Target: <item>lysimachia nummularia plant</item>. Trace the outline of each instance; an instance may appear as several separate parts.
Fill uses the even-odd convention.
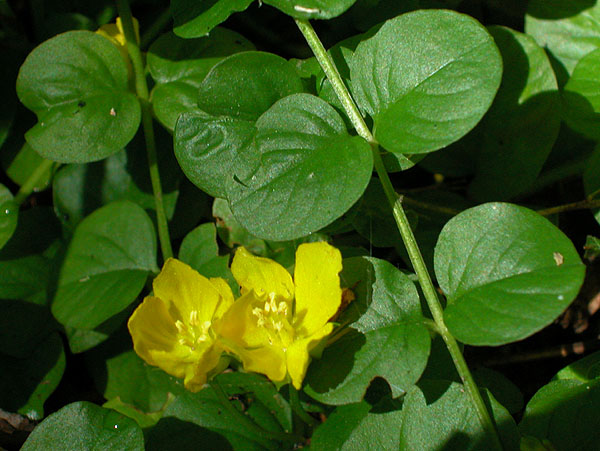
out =
[[[600,150],[600,1],[532,0],[525,2],[438,0],[180,0],[136,1],[133,14],[128,0],[86,2],[0,2],[0,166],[0,368],[0,448],[29,450],[86,449],[259,449],[596,450],[600,439],[600,353],[551,360],[549,356],[566,354],[574,341],[598,346],[597,289],[583,281],[600,252]]]

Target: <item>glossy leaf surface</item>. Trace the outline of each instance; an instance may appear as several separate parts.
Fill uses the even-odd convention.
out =
[[[384,378],[390,385],[393,396],[397,397],[416,383],[426,366],[430,347],[430,336],[421,312],[419,297],[413,283],[392,265],[384,261],[370,258],[352,258],[344,260],[341,285],[351,287],[357,298],[348,307],[338,321],[350,328],[347,333],[342,332],[324,352],[321,359],[314,361],[309,368],[306,380],[306,392],[312,397],[324,403],[338,405],[360,401],[372,380],[377,376]]]
[[[435,249],[435,273],[448,301],[444,314],[445,321],[452,334],[463,343],[475,345],[500,345],[521,339],[536,332],[553,321],[570,303],[577,294],[583,281],[585,268],[571,242],[564,234],[547,220],[531,210],[511,204],[489,203],[464,211],[448,222],[442,231]]]
[[[37,114],[38,122],[26,135],[28,143],[43,157],[61,162],[88,162],[102,159],[122,149],[133,137],[139,126],[141,114],[140,105],[135,95],[129,92],[127,68],[117,48],[107,39],[95,33],[84,31],[72,31],[57,36],[41,44],[30,54],[21,68],[17,82],[17,92],[22,103]]]
[[[362,110],[374,118],[374,135],[384,148],[392,152],[406,154],[431,152],[454,142],[474,127],[490,106],[500,83],[502,68],[501,58],[491,37],[479,23],[470,17],[449,11],[435,10],[423,10],[402,15],[385,23],[373,37],[359,44],[350,62],[351,86],[357,101]]]
[[[28,451],[49,449],[102,449],[108,451],[144,451],[144,441],[141,429],[136,425],[134,421],[123,416],[112,410],[106,409],[91,403],[82,401],[69,404],[47,418],[33,431],[21,450]]]
[[[110,204],[97,210],[80,223],[76,230],[66,255],[61,271],[58,288],[52,307],[52,312],[62,324],[78,328],[92,329],[119,312],[133,302],[143,287],[150,272],[156,270],[156,238],[153,224],[142,208],[130,202],[123,201]]]

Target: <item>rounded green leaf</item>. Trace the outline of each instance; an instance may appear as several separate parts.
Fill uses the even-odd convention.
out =
[[[28,142],[42,157],[61,162],[89,162],[104,158],[123,148],[134,136],[140,123],[141,111],[137,97],[128,90],[128,70],[118,49],[106,38],[88,31],[72,31],[57,36],[41,44],[32,51],[22,66],[17,81],[17,93],[22,103],[37,115],[38,123],[25,134]]]
[[[316,231],[329,224],[344,214],[361,196],[370,180],[373,166],[371,148],[363,138],[349,135],[341,117],[327,102],[308,94],[297,94],[283,98],[260,117],[256,124],[257,132],[255,137],[256,155],[238,155],[234,180],[229,183],[227,196],[236,219],[251,233],[261,238],[283,241],[298,238]]]
[[[401,395],[417,382],[426,366],[430,348],[430,335],[422,315],[418,293],[413,282],[390,263],[372,258],[358,257],[343,260],[342,286],[350,287],[356,296],[356,300],[351,303],[338,321],[342,324],[350,324],[348,333],[344,333],[325,349],[321,358],[312,362],[306,378],[306,392],[312,397],[324,403],[337,405],[357,402],[362,399],[371,381],[378,376],[384,378],[391,387],[393,398]]]
[[[129,200],[136,203],[146,210],[152,210],[156,208],[155,200],[151,190],[146,161],[145,149],[130,146],[128,151],[122,151],[110,156],[103,161],[90,164],[74,164],[62,166],[53,179],[52,192],[55,212],[64,224],[73,229],[87,215],[96,209],[111,202],[121,200]],[[159,156],[159,164],[163,178],[163,196],[165,212],[168,219],[173,216],[178,195],[178,191],[174,188],[168,163]],[[177,169],[177,164],[172,157],[172,166]]]
[[[208,36],[196,39],[182,39],[171,33],[164,34],[151,45],[148,52],[147,61],[150,73],[157,84],[152,91],[152,99],[153,109],[158,119],[170,130],[174,129],[178,116],[184,112],[193,110],[197,107],[198,87],[212,67],[225,57],[235,53],[254,49],[253,45],[242,36],[235,32],[222,28],[214,28]]]
[[[600,378],[589,381],[582,381],[574,379],[565,379],[563,380],[554,380],[540,389],[527,404],[519,429],[522,434],[533,436],[539,439],[548,439],[557,450],[597,450],[600,439],[600,417],[598,413],[600,406]]]
[[[424,380],[410,390],[404,399],[402,424],[400,430],[400,450],[439,450],[444,449],[467,450],[487,450],[496,448],[489,436],[484,431],[472,401],[461,384],[443,380]],[[483,395],[492,414],[504,449],[509,450],[519,449],[519,433],[512,417],[494,398],[487,390]]]
[[[239,53],[230,56],[214,66],[199,86],[198,105],[201,110],[213,116],[226,116],[239,119],[255,121],[278,100],[288,95],[300,92],[304,89],[301,80],[293,66],[284,59],[271,53],[251,51]]]
[[[587,356],[568,365],[557,373],[554,378],[555,380],[570,379],[575,379],[584,382],[588,382],[600,378],[600,350]]]
[[[564,87],[563,97],[565,106],[564,120],[574,130],[596,141],[600,140],[600,74],[598,74],[598,69],[600,62],[600,49],[597,49],[584,56],[576,65],[568,82]]]
[[[195,38],[207,35],[213,28],[226,20],[229,16],[235,12],[243,11],[251,4],[253,0],[205,0],[201,1],[191,0],[171,0],[170,8],[174,21],[174,33],[183,38]]]
[[[594,0],[529,0],[525,22],[525,32],[529,35],[534,37],[540,46],[547,49],[562,66],[562,70],[570,74],[579,60],[588,53],[600,47],[600,4]],[[558,79],[566,78],[566,75],[558,73]]]
[[[493,40],[484,27],[471,17],[447,10],[423,10],[402,15],[386,22],[373,37],[359,44],[350,62],[350,69],[352,90],[361,109],[373,117],[375,136],[382,146],[392,152],[409,154],[430,152],[446,146],[462,137],[478,123],[491,104],[501,81],[502,61]]]
[[[141,430],[134,421],[123,416],[112,410],[106,409],[88,402],[75,402],[64,407],[48,417],[34,429],[22,448],[23,451],[57,450],[61,449],[82,450],[102,449],[104,451],[144,451],[144,438]]]
[[[239,292],[239,285],[234,279],[228,266],[229,262],[229,255],[224,255],[220,256],[218,246],[216,239],[216,228],[214,223],[207,223],[199,226],[188,233],[183,240],[178,254],[178,258],[189,265],[205,277],[220,277],[226,280],[230,285],[234,293]]]
[[[227,56],[243,51],[254,50],[253,44],[238,33],[224,28],[215,28],[207,36],[195,39],[182,39],[172,33],[163,34],[148,48],[147,62],[150,73],[155,82],[162,84],[179,80],[188,80],[193,85],[197,87],[209,72],[211,68]]]
[[[2,368],[0,375],[0,384],[3,388],[0,392],[0,404],[7,412],[17,412],[33,420],[41,420],[44,416],[44,403],[56,388],[61,380],[65,367],[65,356],[62,341],[56,332],[49,336],[35,348],[32,354],[25,359],[19,359],[0,354],[0,364]]]
[[[11,237],[16,229],[19,209],[17,204],[13,202],[13,198],[12,194],[8,188],[1,184],[0,185],[0,250]]]
[[[336,17],[343,13],[354,4],[358,0],[265,0],[263,2],[279,9],[288,15],[296,18],[307,19],[328,19]]]
[[[52,313],[64,325],[84,329],[92,329],[122,310],[134,301],[144,286],[149,273],[158,270],[156,266],[156,238],[153,223],[141,207],[129,201],[111,203],[97,210],[82,221],[76,229],[65,258],[60,274],[57,291],[52,306]]]
[[[462,212],[448,222],[442,231],[435,249],[434,263],[437,280],[448,301],[444,314],[445,321],[452,334],[463,343],[474,345],[499,345],[519,340],[536,332],[552,322],[570,303],[576,296],[583,281],[585,269],[571,241],[557,228],[546,219],[531,210],[516,205],[500,203],[488,203]]]
[[[311,448],[318,450],[339,450],[348,451],[361,449],[366,450],[386,450],[399,449],[398,446],[400,438],[397,432],[402,424],[402,411],[388,408],[387,406],[371,405],[364,400],[359,403],[350,404],[337,407],[327,418],[326,422],[319,426],[311,438]]]
[[[251,148],[255,132],[255,121],[282,97],[302,91],[302,82],[291,64],[279,56],[262,52],[243,52],[228,57],[213,67],[200,86],[197,100],[200,111],[182,114],[175,128],[175,154],[186,176],[197,186],[212,196],[224,198],[227,196],[227,185],[233,180],[232,167],[239,154],[243,159],[256,157],[246,154],[257,152]]]
[[[252,147],[252,143],[256,130],[254,122],[224,116],[218,117],[212,117],[200,112],[182,114],[176,124],[174,143],[175,154],[183,171],[190,181],[207,193],[214,197],[226,198],[227,194],[227,186],[233,178],[232,168],[239,153],[256,152]]]
[[[477,172],[468,190],[473,198],[486,200],[490,199],[498,200],[511,198],[529,188],[539,173],[558,135],[561,120],[560,113],[560,100],[555,76],[546,54],[531,37],[504,27],[490,27],[490,31],[502,55],[504,70],[501,86],[490,109],[483,120],[478,131],[482,134],[478,149]]]

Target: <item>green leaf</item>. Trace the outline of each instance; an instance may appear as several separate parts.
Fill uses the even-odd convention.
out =
[[[225,57],[238,52],[251,50],[255,47],[240,34],[223,28],[214,28],[208,36],[196,39],[182,39],[171,33],[164,34],[160,37],[150,46],[147,57],[148,66],[150,73],[157,84],[152,90],[152,102],[154,111],[160,122],[172,131],[180,113],[192,111],[197,108],[198,87],[213,66]]]
[[[557,69],[557,76],[559,80],[566,79],[567,75],[560,72],[571,74],[577,63],[582,57],[600,46],[600,4],[595,0],[529,0],[527,14],[525,18],[525,32],[529,35],[534,37],[540,46],[547,49],[560,65]]]
[[[134,136],[140,123],[141,111],[137,97],[128,90],[128,71],[118,49],[106,38],[88,31],[72,31],[57,36],[41,44],[32,51],[21,68],[17,82],[17,92],[22,103],[38,115],[38,123],[25,134],[28,142],[42,157],[61,162],[83,163],[102,159],[122,149]]]
[[[558,135],[560,124],[560,103],[555,76],[547,56],[531,37],[504,27],[490,27],[490,31],[503,58],[504,72],[501,85],[493,104],[477,130],[481,135],[476,175],[469,188],[470,195],[475,199],[486,200],[490,199],[499,200],[511,198],[529,188],[539,173]]]
[[[342,450],[373,449],[387,450],[398,449],[399,437],[398,431],[402,422],[402,412],[398,410],[388,410],[378,411],[377,406],[371,406],[366,400],[361,402],[337,407],[322,425],[317,428],[311,439],[311,448],[317,450]]]
[[[302,91],[302,82],[291,64],[281,57],[270,53],[252,51],[239,53],[229,56],[213,67],[199,86],[198,103],[200,110],[214,116],[225,116],[245,120],[255,121],[278,100],[286,96]]]
[[[197,102],[201,112],[183,114],[176,125],[174,142],[176,156],[185,174],[194,184],[214,197],[227,198],[227,186],[232,180],[232,166],[237,157],[246,158],[247,148],[253,139],[255,131],[255,121],[279,99],[291,94],[301,92],[303,88],[302,83],[293,66],[284,59],[273,54],[261,52],[243,52],[228,57],[213,67],[199,87]]]
[[[436,450],[440,449],[473,450],[493,449],[494,445],[482,428],[481,423],[470,398],[461,384],[454,382],[434,380],[425,380],[408,392],[404,400],[402,425],[400,431],[400,442],[399,449],[423,449]],[[510,415],[493,397],[489,392],[483,392],[484,398],[489,409],[490,404],[495,423],[499,432],[504,449],[510,450],[519,449],[519,434],[513,419]]]
[[[226,117],[215,118],[200,112],[182,114],[176,124],[175,133],[175,154],[183,171],[190,181],[211,196],[225,198],[227,194],[227,184],[232,182],[232,167],[238,155],[249,152],[256,152],[253,148],[247,149],[254,137],[256,130],[253,122]]]
[[[13,202],[13,196],[9,189],[2,184],[0,184],[0,249],[4,246],[7,241],[11,238],[17,226],[18,215],[19,209],[17,204]]]
[[[238,245],[245,246],[252,254],[263,256],[267,256],[267,245],[265,241],[256,237],[243,228],[233,215],[227,201],[223,199],[216,198],[213,203],[212,214],[216,219],[216,226],[219,237],[228,247],[232,249]]]
[[[407,154],[430,152],[444,147],[460,138],[476,125],[490,106],[500,84],[502,64],[498,50],[488,32],[473,18],[450,11],[438,10],[423,10],[402,15],[386,22],[374,36],[358,45],[350,63],[352,90],[361,109],[373,117],[375,137],[384,148],[392,152]]]
[[[52,191],[55,211],[64,224],[73,229],[80,223],[83,218],[98,208],[113,201],[128,200],[136,203],[146,210],[153,210],[157,207],[150,186],[146,160],[145,149],[129,149],[111,156],[100,162],[88,164],[76,164],[63,166],[56,174],[53,180]],[[168,183],[170,174],[163,159],[159,157],[159,164],[163,178],[163,198],[167,219],[173,216],[178,195],[178,191],[173,187],[174,183]],[[175,167],[178,163],[172,162]]]
[[[170,401],[170,397],[184,391],[180,381],[157,368],[147,364],[133,351],[127,351],[114,356],[105,356],[106,350],[104,345],[91,352],[89,360],[93,362],[97,360],[101,361],[100,365],[92,365],[97,384],[106,399],[111,400],[118,399],[121,403],[128,405],[142,413],[155,413],[162,412],[167,406]]]
[[[38,254],[7,260],[0,260],[0,298],[5,299],[25,300],[31,302],[42,305],[46,305],[47,299],[47,291],[51,278],[52,266],[54,262],[50,259],[42,255]]]
[[[6,167],[6,173],[10,179],[18,185],[22,185],[26,182],[45,160],[26,142]],[[47,188],[52,180],[53,168],[51,167],[42,173],[33,187],[33,191],[38,192]]]
[[[9,240],[0,251],[0,261],[17,259],[23,257],[42,253],[50,248],[53,243],[60,237],[61,231],[59,222],[50,207],[37,207],[19,212],[18,226]]]
[[[430,336],[423,317],[417,291],[410,279],[391,264],[384,261],[371,258],[359,257],[344,260],[344,267],[341,277],[343,286],[350,287],[357,297],[337,321],[344,325],[349,324],[347,333],[342,329],[339,336],[333,335],[333,343],[325,349],[321,358],[312,362],[306,378],[306,393],[324,403],[336,405],[358,402],[362,399],[371,381],[377,376],[384,378],[390,385],[393,397],[399,396],[417,382],[427,363],[430,347]]]
[[[583,174],[583,184],[586,197],[591,198],[597,198],[600,193],[600,147],[596,146],[596,147],[587,161],[585,167]],[[600,222],[600,209],[596,209],[592,211],[597,222]]]
[[[434,262],[437,279],[449,302],[443,315],[451,334],[464,343],[474,345],[499,345],[519,340],[536,332],[552,322],[570,303],[576,296],[583,281],[585,268],[571,242],[564,234],[547,220],[531,210],[511,204],[497,203],[488,203],[462,212],[447,223],[440,235],[435,251]]]
[[[357,0],[270,0],[265,0],[264,3],[271,5],[279,9],[289,16],[302,19],[330,19],[339,16],[354,4]]]
[[[574,379],[585,383],[600,378],[600,350],[566,366],[555,375],[554,380]]]
[[[171,0],[170,8],[174,19],[174,30],[175,34],[183,38],[195,38],[205,36],[216,26],[223,22],[232,14],[236,12],[243,11],[251,4],[253,0],[204,0],[200,2],[193,0]]]
[[[370,180],[373,166],[371,149],[367,142],[360,137],[349,135],[342,119],[334,109],[324,101],[308,94],[296,94],[281,99],[258,119],[255,143],[258,155],[250,155],[245,159],[237,159],[235,182],[228,184],[228,197],[233,214],[249,232],[259,237],[279,241],[295,239],[319,230],[344,214],[361,196]]]
[[[600,133],[598,130],[600,127],[600,77],[597,70],[600,63],[600,49],[597,49],[584,56],[577,64],[573,70],[572,74],[564,88],[563,96],[565,108],[564,120],[574,130],[591,139],[600,140]]]
[[[63,325],[85,329],[92,329],[122,310],[134,301],[142,289],[150,272],[157,271],[156,262],[156,238],[153,224],[145,212],[137,205],[127,201],[111,203],[97,210],[80,223],[75,232],[62,266],[56,295],[52,307],[52,313]]]
[[[144,451],[144,441],[142,432],[135,422],[111,410],[100,407],[89,402],[75,402],[64,407],[48,417],[39,425],[32,432],[22,448],[23,451],[53,450],[64,449],[80,450],[89,449],[101,449],[105,451]]]
[[[521,411],[524,405],[523,395],[518,388],[507,378],[501,373],[487,368],[481,367],[472,372],[476,382],[479,387],[488,389],[492,393],[499,403],[507,409],[509,413],[516,414]]]
[[[179,251],[178,258],[182,261],[188,264],[193,268],[206,277],[219,277],[225,279],[230,285],[235,294],[239,291],[239,285],[234,279],[229,268],[229,255],[218,256],[219,249],[216,240],[216,229],[215,224],[211,223],[201,225],[189,232],[183,240]]]
[[[67,326],[65,328],[70,350],[75,354],[83,352],[88,350],[107,340],[114,332],[118,330],[129,317],[133,311],[133,306],[130,306],[97,326],[93,329],[79,329]]]
[[[62,341],[57,333],[53,333],[37,346],[32,354],[26,359],[18,359],[0,354],[0,364],[2,368],[0,375],[0,384],[3,388],[0,392],[0,404],[7,412],[17,412],[33,420],[41,420],[44,416],[43,404],[56,388],[61,380],[65,367],[65,355],[63,349]]]
[[[519,427],[521,433],[543,439],[548,439],[557,450],[595,450],[600,440],[600,416],[596,415],[600,407],[600,378],[585,382],[574,379],[554,380],[541,388],[528,403],[522,420]]]
[[[167,408],[163,418],[157,426],[170,417],[195,424],[203,428],[208,429],[224,436],[234,449],[248,450],[279,449],[273,441],[247,427],[238,417],[224,408],[212,388],[208,387],[195,394],[184,390]],[[228,383],[225,379],[223,387],[230,397],[236,396],[234,407],[241,410],[248,407],[242,404],[244,398],[235,395],[241,395],[235,387],[239,385]],[[268,425],[261,422],[260,418],[252,417],[261,426],[281,432],[281,428],[270,421]],[[282,398],[272,399],[272,403],[277,401],[285,403]],[[262,377],[246,373],[242,376],[251,377]],[[228,375],[223,374],[217,377],[221,380]],[[241,394],[249,393],[246,387],[241,393]],[[263,377],[263,382],[268,383]]]

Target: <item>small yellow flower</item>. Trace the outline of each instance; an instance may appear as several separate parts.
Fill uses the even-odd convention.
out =
[[[219,372],[227,365],[227,361],[221,358],[223,349],[216,338],[215,326],[234,301],[233,295],[227,283],[222,278],[213,278],[209,280],[184,263],[175,259],[167,259],[160,273],[153,282],[153,296],[146,297],[127,322],[133,341],[135,352],[150,365],[157,366],[172,375],[184,379],[184,386],[191,391],[199,391],[210,376]]]
[[[339,276],[342,266],[341,254],[337,249],[324,242],[302,244],[298,247],[293,281],[289,273],[279,264],[269,259],[253,256],[244,248],[239,248],[234,257],[231,268],[233,275],[241,287],[242,295],[223,317],[219,331],[228,350],[239,356],[246,370],[264,374],[275,382],[285,381],[288,377],[296,388],[300,390],[310,359],[310,353],[332,332],[334,325],[329,321],[339,308],[342,298]]]
[[[131,79],[133,71],[127,48],[125,35],[122,24],[121,18],[117,16],[116,23],[105,24],[98,29],[96,33],[110,40],[118,49],[127,67]],[[137,19],[133,18],[134,30],[138,44],[140,43],[139,28],[139,24]]]

